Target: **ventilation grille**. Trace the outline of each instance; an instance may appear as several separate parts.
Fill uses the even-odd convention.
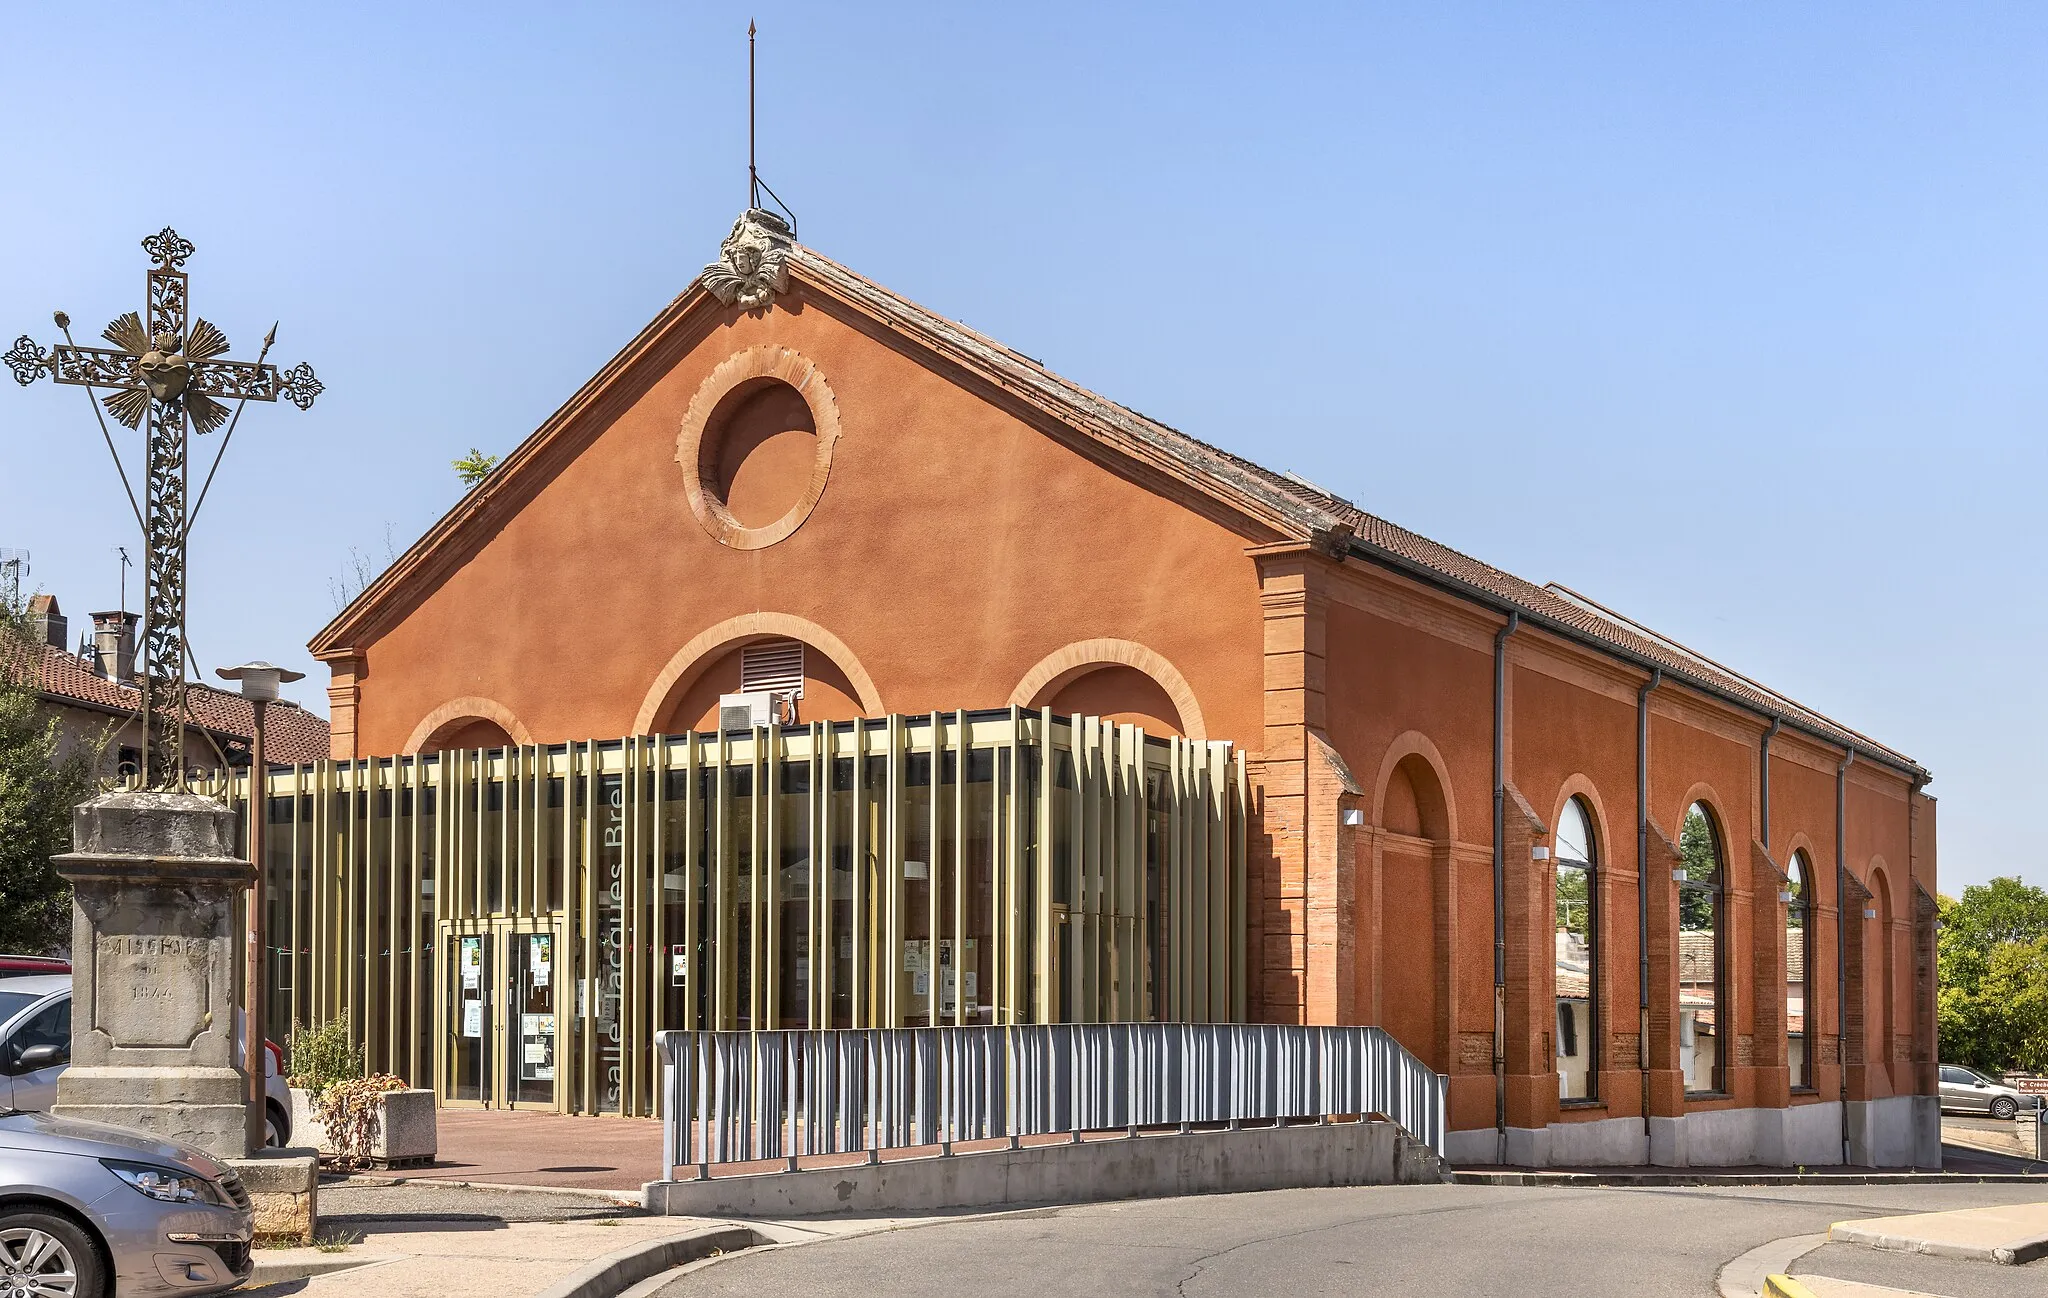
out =
[[[780,640],[745,646],[742,650],[740,693],[770,693],[794,700],[803,698],[804,646],[799,640]]]

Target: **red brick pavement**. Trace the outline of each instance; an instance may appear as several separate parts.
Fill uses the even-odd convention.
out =
[[[403,1179],[433,1179],[637,1191],[646,1182],[660,1178],[661,1125],[658,1119],[572,1116],[520,1111],[442,1109],[438,1113],[438,1157],[431,1166],[394,1172]]]

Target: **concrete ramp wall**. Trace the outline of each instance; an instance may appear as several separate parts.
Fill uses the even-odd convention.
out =
[[[888,1214],[1333,1186],[1436,1183],[1443,1175],[1436,1155],[1389,1122],[1365,1121],[1140,1136],[887,1161],[878,1163],[647,1184],[643,1195],[648,1211],[688,1216],[775,1218],[843,1213]]]

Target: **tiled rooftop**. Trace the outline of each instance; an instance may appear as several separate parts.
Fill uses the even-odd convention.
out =
[[[1041,363],[904,298],[800,243],[792,249],[792,265],[939,350],[987,368],[1122,440],[1153,448],[1231,491],[1247,495],[1313,534],[1349,535],[1351,551],[1394,562],[1541,623],[1547,623],[1732,700],[1897,767],[1925,775],[1911,758],[1652,632],[1559,591],[1524,580],[1362,510],[1350,502],[1200,440],[1078,386],[1046,369]]]
[[[36,658],[33,664],[23,664],[18,651],[0,649],[0,665],[18,676],[30,675],[44,696],[53,702],[82,704],[102,712],[136,714],[141,709],[141,691],[134,681],[112,681],[98,674],[92,661],[50,645],[32,645]],[[327,759],[332,754],[327,721],[289,701],[279,700],[266,713],[266,760],[278,763],[301,763]],[[239,695],[197,682],[187,684],[187,702],[191,724],[220,736],[247,741],[254,731],[251,705]]]

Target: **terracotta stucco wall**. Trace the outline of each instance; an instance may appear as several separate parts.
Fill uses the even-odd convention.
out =
[[[1097,636],[1138,641],[1173,663],[1200,701],[1210,737],[1258,741],[1260,690],[1257,591],[1245,537],[1126,479],[796,295],[761,317],[730,312],[662,372],[634,377],[639,390],[598,426],[581,431],[588,444],[392,628],[365,646],[354,752],[395,753],[425,715],[451,699],[476,695],[502,704],[541,742],[625,734],[670,656],[700,631],[737,615],[765,610],[798,615],[836,634],[872,677],[886,711],[1002,707],[1027,669],[1068,643]],[[679,422],[706,373],[735,352],[763,342],[794,348],[817,365],[834,390],[842,433],[822,500],[794,536],[761,550],[739,551],[714,542],[689,511],[676,454]],[[691,724],[701,697],[671,718]]]

